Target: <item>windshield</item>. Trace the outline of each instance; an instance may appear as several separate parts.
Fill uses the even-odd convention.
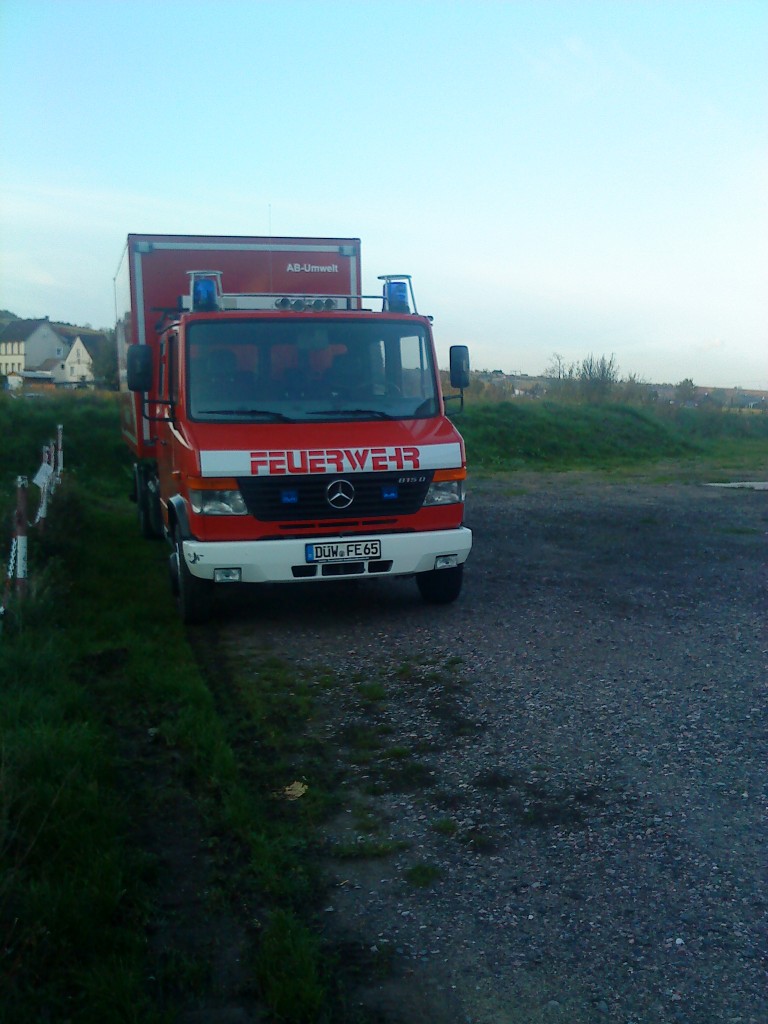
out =
[[[424,418],[437,415],[438,407],[431,348],[423,325],[407,321],[353,319],[325,320],[234,319],[203,321],[189,325],[187,336],[188,395],[191,416],[196,420],[274,422],[316,422],[353,419]]]

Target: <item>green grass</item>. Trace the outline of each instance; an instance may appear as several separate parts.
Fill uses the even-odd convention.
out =
[[[768,416],[683,409],[651,411],[626,405],[577,405],[527,401],[469,405],[456,421],[465,440],[469,470],[497,471],[589,469],[600,470],[641,466],[666,460],[689,465],[729,462],[754,465],[768,456]]]
[[[387,840],[377,840],[364,837],[359,837],[357,841],[333,844],[329,849],[330,857],[341,860],[352,860],[386,858],[409,847],[405,841]]]
[[[445,817],[431,821],[431,828],[440,835],[448,837],[455,835],[458,831],[458,825],[453,819]]]
[[[110,443],[118,429],[115,403],[92,403],[87,418],[80,415],[83,405],[52,400],[47,408],[65,427],[65,479],[54,499],[44,533],[30,536],[33,593],[26,603],[12,602],[0,640],[0,718],[3,724],[0,809],[0,1020],[161,1021],[173,1016],[174,1000],[188,995],[192,977],[204,978],[206,966],[182,950],[158,963],[147,960],[146,929],[159,926],[154,864],[138,843],[135,821],[161,818],[177,792],[193,796],[203,836],[226,837],[221,868],[228,899],[256,887],[268,921],[252,949],[252,968],[266,1005],[286,1021],[328,1019],[315,1009],[326,1000],[319,947],[309,924],[321,890],[311,853],[311,831],[331,806],[323,753],[301,735],[311,704],[309,688],[277,659],[265,659],[254,679],[232,670],[214,693],[193,654],[168,592],[166,547],[139,539],[133,507],[126,501],[127,457]],[[5,404],[1,414],[18,418],[16,453],[3,450],[7,464],[21,467],[30,454],[29,435],[41,432],[41,402]],[[157,780],[137,754],[150,733],[160,748],[165,775]],[[305,797],[292,803],[273,795],[303,775],[311,781]],[[102,461],[97,478],[92,454],[82,459],[74,453],[87,451],[86,434]],[[150,985],[148,979],[159,965],[163,976]],[[237,847],[234,865],[225,862]]]
[[[425,888],[433,886],[442,876],[440,868],[435,865],[424,863],[419,863],[404,871],[405,880],[412,886],[418,888]]]
[[[43,445],[56,438],[57,424],[64,427],[64,460],[66,472],[84,480],[92,491],[111,494],[127,493],[130,487],[130,463],[128,451],[122,441],[118,418],[118,398],[117,394],[78,391],[65,393],[43,393],[33,400],[12,397],[0,391],[0,496],[12,494],[17,475],[33,477],[40,464]]]
[[[358,686],[358,691],[362,699],[367,702],[374,704],[385,700],[387,696],[387,692],[385,686],[379,682],[363,683]]]
[[[327,985],[322,975],[319,941],[303,921],[291,912],[277,910],[272,915],[266,927],[255,966],[256,974],[267,1002],[281,1021],[312,1022],[324,1019],[328,1001]]]
[[[135,1021],[156,1019],[143,991],[143,933],[146,863],[141,850],[125,842],[129,821],[111,733],[100,703],[106,680],[94,657],[126,636],[130,623],[102,636],[100,616],[91,621],[93,632],[74,626],[82,609],[75,582],[67,579],[68,554],[78,547],[84,556],[84,541],[60,526],[66,520],[88,527],[88,517],[69,488],[56,495],[57,515],[46,525],[45,549],[56,561],[37,576],[37,593],[24,608],[12,606],[9,623],[0,639],[0,717],[3,723],[2,790],[0,797],[0,975],[5,993],[0,1020],[50,1019]],[[132,673],[141,671],[142,651],[138,648],[117,672],[129,686]]]
[[[324,887],[317,868],[317,827],[338,805],[338,780],[328,750],[311,736],[316,692],[337,685],[330,673],[317,680],[303,677],[276,657],[226,659],[211,647],[203,663],[192,649],[168,593],[166,546],[141,541],[129,501],[130,461],[120,439],[116,397],[77,393],[28,400],[0,397],[0,552],[6,566],[16,475],[35,475],[42,445],[64,424],[65,474],[44,530],[30,535],[30,598],[12,602],[0,633],[0,1013],[0,1021],[166,1022],[190,989],[207,985],[208,965],[195,950],[170,952],[158,966],[147,955],[147,933],[159,925],[158,865],[140,837],[137,822],[159,819],[181,794],[191,803],[218,882],[209,895],[212,910],[237,901],[241,893],[257,893],[262,927],[251,938],[248,963],[265,1004],[284,1022],[340,1020],[331,960],[317,938],[316,917]],[[508,403],[470,406],[459,420],[472,471],[593,469],[612,473],[629,467],[655,479],[719,479],[764,471],[768,454],[768,417],[683,410],[664,416],[627,408]],[[406,747],[388,746],[384,728],[361,721],[340,727],[339,736],[354,764],[374,767],[376,785],[389,791],[433,786],[433,779]],[[376,678],[350,681],[366,713],[373,714],[389,692]],[[400,684],[441,679],[437,663],[405,661],[396,675]],[[390,842],[363,838],[345,856],[386,856],[393,852]],[[416,865],[407,880],[414,885],[434,884],[429,865]],[[308,787],[298,800],[279,795],[296,780]],[[432,823],[446,837],[457,831],[448,818]],[[473,835],[467,839],[480,847],[487,837]],[[147,979],[159,967],[155,988]]]

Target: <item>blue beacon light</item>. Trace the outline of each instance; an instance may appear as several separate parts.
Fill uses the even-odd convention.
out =
[[[199,278],[194,281],[193,296],[193,309],[202,311],[215,310],[218,308],[216,285],[213,279],[209,278]]]
[[[408,297],[408,286],[406,281],[395,281],[391,280],[386,282],[386,289],[387,305],[390,311],[399,313],[410,312]]]

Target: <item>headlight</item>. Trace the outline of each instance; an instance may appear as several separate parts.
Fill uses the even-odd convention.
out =
[[[433,482],[428,489],[424,502],[424,506],[435,505],[441,505],[464,502],[464,480],[447,480]]]
[[[191,489],[189,493],[193,512],[204,515],[247,515],[247,509],[240,490],[211,490]]]

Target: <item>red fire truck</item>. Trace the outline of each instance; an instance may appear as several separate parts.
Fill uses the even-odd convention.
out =
[[[115,281],[123,434],[134,455],[134,495],[144,536],[165,536],[172,545],[171,576],[183,620],[193,623],[207,618],[218,585],[237,583],[320,583],[331,580],[413,575],[424,600],[443,604],[457,599],[473,535],[463,524],[466,466],[463,440],[445,414],[429,318],[417,313],[409,275],[384,275],[380,296],[361,295],[360,240],[346,239],[131,235],[127,242]],[[451,383],[461,398],[470,378],[466,346],[450,349]]]

